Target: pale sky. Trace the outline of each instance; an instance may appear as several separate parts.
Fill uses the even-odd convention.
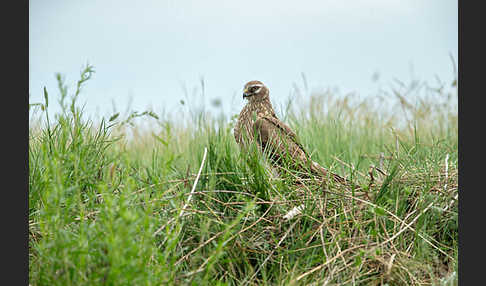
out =
[[[29,0],[29,90],[31,103],[43,101],[43,86],[47,87],[53,102],[58,93],[54,73],[59,72],[65,76],[72,92],[82,66],[89,62],[97,70],[80,95],[80,103],[86,103],[86,112],[93,114],[98,110],[103,115],[112,114],[112,101],[116,102],[118,109],[125,109],[131,96],[133,109],[142,111],[151,106],[155,112],[164,108],[169,111],[180,106],[180,100],[185,98],[182,86],[186,86],[189,91],[200,86],[200,79],[204,78],[206,100],[220,98],[225,110],[231,114],[238,113],[244,103],[241,97],[243,85],[250,80],[262,80],[270,89],[270,95],[274,103],[284,102],[291,92],[293,83],[302,84],[301,72],[305,74],[310,89],[338,87],[342,93],[353,92],[364,96],[375,93],[379,87],[387,88],[394,77],[405,82],[413,78],[434,82],[435,76],[446,82],[453,78],[452,55],[457,65],[458,53],[458,14],[457,1],[445,0],[317,0],[292,1],[275,0],[218,1],[162,0],[158,1],[58,0]],[[381,74],[377,83],[371,80],[375,72]]]

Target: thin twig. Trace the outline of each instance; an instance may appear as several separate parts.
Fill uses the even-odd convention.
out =
[[[296,224],[300,220],[296,220],[286,232],[283,237],[282,237],[278,243],[271,252],[266,258],[259,266],[257,270],[255,272],[245,284],[246,285],[250,283],[262,268],[270,258],[273,254],[275,251],[285,239]]]
[[[197,185],[201,173],[206,159],[207,151],[207,147],[205,147],[204,152],[203,158],[201,164],[196,178],[191,191],[188,199],[186,203],[182,209],[179,215],[179,218],[183,216],[184,212],[184,208],[185,210],[189,204],[191,200]]]
[[[193,195],[200,176],[201,172],[203,168],[207,153],[207,148],[205,147],[204,153],[200,168],[197,176],[194,183],[188,199],[186,203],[181,210],[181,211],[178,217],[182,217],[184,213],[184,211],[187,207],[192,198],[192,194]],[[153,235],[155,236],[159,233],[169,224],[173,221],[174,221],[174,218],[171,218],[168,222],[155,231]]]
[[[398,232],[388,239],[380,243],[381,244],[375,247],[377,247],[381,246],[387,243],[392,241],[408,228],[417,221],[419,217],[425,213],[433,204],[435,202],[432,202],[418,215],[408,224],[404,227]]]
[[[427,243],[440,252],[448,257],[448,258],[453,259],[451,256],[439,248],[427,239],[421,234],[417,231],[417,235],[421,238]],[[378,207],[375,204],[365,200],[363,200],[354,196],[343,194],[338,193],[334,193],[334,194],[343,196],[357,200],[373,207]],[[401,223],[404,224],[404,220],[401,219],[393,213],[388,210],[384,208],[383,209],[383,210]],[[414,232],[416,232],[416,230],[412,227],[409,225],[405,225],[405,229],[407,228]]]
[[[357,170],[355,170],[354,166],[350,166],[350,165],[344,162],[335,156],[332,156],[333,158],[334,159],[344,166],[345,166],[349,168],[354,171],[355,171],[364,178],[367,178],[367,176],[361,172]]]
[[[346,249],[339,254],[328,260],[324,263],[297,277],[297,281],[314,272],[320,269],[321,269],[332,262],[336,260],[342,256],[346,253],[351,251],[357,249],[364,247],[369,246],[369,244],[363,244],[359,245]]]
[[[251,228],[260,222],[269,212],[273,205],[269,205],[271,206],[266,210],[264,214],[253,223],[247,227],[241,230],[235,234],[225,241],[224,240],[224,244],[226,244],[237,236]],[[194,249],[189,253],[185,255],[176,262],[175,265],[177,265],[194,253],[199,249],[225,232],[226,231],[221,231],[205,242]],[[187,276],[201,272],[206,264],[208,263],[211,257],[210,255],[201,266],[195,271],[191,272],[186,275]]]
[[[449,154],[447,154],[445,158],[445,183],[443,188],[445,192],[447,190],[448,174],[448,164]]]

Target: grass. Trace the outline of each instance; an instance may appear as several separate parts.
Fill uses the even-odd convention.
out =
[[[276,177],[270,174],[264,159],[256,153],[241,154],[231,132],[236,119],[200,111],[180,120],[150,112],[119,114],[95,122],[87,118],[77,102],[81,90],[94,72],[91,66],[86,65],[71,97],[62,77],[58,75],[61,111],[53,115],[46,111],[52,97],[45,88],[45,102],[30,105],[31,119],[29,137],[29,279],[31,285],[358,285],[457,285],[458,252],[457,119],[457,86],[440,83],[438,88],[421,82],[397,83],[388,96],[359,99],[352,95],[341,96],[329,91],[315,93],[276,111],[296,132],[314,160],[360,185],[365,191],[363,196],[332,185],[326,190],[312,182],[296,189],[291,176]],[[289,220],[282,219],[288,211],[301,204],[306,205],[302,212]]]

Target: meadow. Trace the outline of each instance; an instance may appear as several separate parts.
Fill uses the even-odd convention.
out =
[[[94,70],[90,65],[84,67],[73,91],[69,90],[63,77],[58,75],[58,91],[44,90],[44,101],[30,104],[29,157],[29,285],[458,285],[458,147],[457,82],[397,82],[381,95],[360,98],[353,94],[341,95],[330,90],[311,93],[299,101],[276,107],[279,118],[293,128],[315,161],[361,186],[360,194],[331,184],[324,186],[313,184],[297,189],[291,176],[274,176],[259,153],[241,154],[232,133],[236,115],[216,114],[188,104],[185,115],[156,114],[152,111],[138,112],[118,112],[99,120],[88,119],[79,103],[83,86],[88,84]],[[63,110],[55,114],[47,112],[49,104],[60,104]],[[304,206],[289,219],[283,217],[295,207]]]

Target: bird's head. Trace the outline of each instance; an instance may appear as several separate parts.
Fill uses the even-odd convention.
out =
[[[249,82],[245,84],[243,92],[243,99],[247,99],[250,101],[255,101],[262,100],[268,98],[269,92],[268,88],[261,82],[256,80]]]

